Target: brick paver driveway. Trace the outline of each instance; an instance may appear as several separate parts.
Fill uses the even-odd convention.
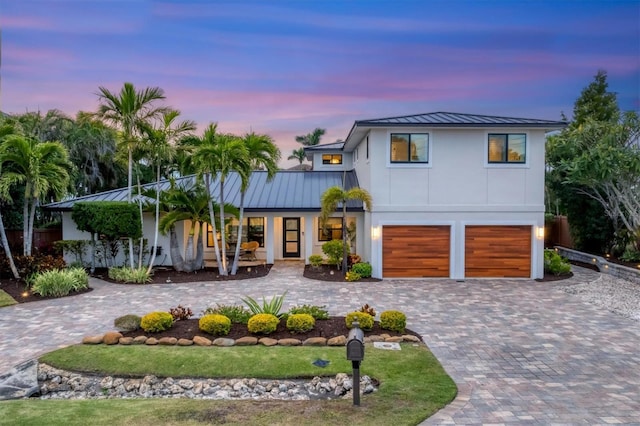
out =
[[[240,298],[249,295],[256,298],[289,292],[284,305],[309,303],[327,306],[332,314],[343,314],[368,302],[378,310],[399,309],[407,313],[410,328],[419,332],[459,387],[459,395],[453,403],[424,424],[606,424],[611,423],[640,424],[640,323],[603,310],[562,291],[560,287],[598,279],[599,274],[579,269],[573,279],[554,283],[539,283],[527,280],[391,280],[378,283],[326,283],[303,279],[300,263],[283,262],[276,265],[265,279],[226,282],[137,286],[115,285],[92,279],[94,291],[80,296],[8,307],[0,309],[0,374],[19,362],[62,346],[79,342],[83,335],[99,333],[112,329],[113,318],[128,313],[142,314],[157,309],[166,310],[179,304],[191,307],[196,314],[216,303],[240,303]]]

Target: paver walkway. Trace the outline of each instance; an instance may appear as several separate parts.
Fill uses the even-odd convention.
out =
[[[562,291],[560,287],[599,279],[599,274],[578,268],[573,279],[552,283],[539,283],[527,280],[391,280],[378,283],[334,283],[313,281],[302,278],[302,264],[297,262],[278,262],[267,278],[254,280],[145,286],[117,285],[91,279],[94,291],[78,296],[0,308],[0,374],[20,362],[62,346],[79,342],[84,335],[101,333],[111,329],[114,317],[130,313],[142,314],[155,310],[166,310],[179,304],[191,307],[197,316],[204,309],[217,303],[236,304],[246,295],[259,299],[288,291],[285,308],[295,304],[327,305],[332,314],[344,314],[368,302],[380,312],[389,309],[403,310],[408,316],[408,327],[419,332],[459,387],[459,395],[453,403],[428,420],[424,424],[640,424],[640,323],[603,310]]]

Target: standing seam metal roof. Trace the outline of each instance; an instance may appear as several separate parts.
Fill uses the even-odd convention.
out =
[[[348,190],[359,185],[354,171],[278,171],[271,181],[267,181],[267,171],[254,171],[251,176],[248,188],[245,194],[245,210],[249,211],[314,210],[320,211],[320,199],[323,192],[331,186],[342,186],[343,176],[345,180],[344,188]],[[49,210],[70,210],[76,202],[87,201],[127,201],[127,188],[119,189],[48,204],[43,207]],[[239,207],[240,201],[240,190],[241,179],[237,173],[231,173],[225,181],[224,188],[225,201]],[[176,185],[189,185],[195,182],[195,174],[176,179]],[[351,200],[347,204],[347,208],[351,210],[363,210],[362,202]],[[220,182],[217,178],[212,184],[211,190],[215,200],[218,199]],[[161,180],[160,185],[162,191],[170,188],[169,180]],[[143,185],[144,190],[155,188],[155,183]]]

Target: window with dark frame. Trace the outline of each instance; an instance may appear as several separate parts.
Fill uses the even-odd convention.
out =
[[[343,238],[342,233],[342,218],[328,218],[323,228],[319,222],[318,236],[318,240],[321,241],[341,240]]]
[[[526,134],[520,133],[506,134],[508,133],[494,133],[488,135],[488,163],[493,164],[522,164],[526,163]]]
[[[322,164],[325,164],[338,165],[342,164],[342,154],[323,154],[322,157]]]
[[[393,163],[428,163],[429,138],[429,134],[425,133],[397,133],[391,134],[390,155],[390,161]]]
[[[243,226],[241,242],[257,241],[260,247],[264,247],[264,217],[245,217],[243,220]],[[239,223],[236,218],[231,223],[226,226],[226,242],[232,244],[237,244],[238,236]],[[208,224],[207,239],[207,247],[212,247],[214,246],[211,226]]]

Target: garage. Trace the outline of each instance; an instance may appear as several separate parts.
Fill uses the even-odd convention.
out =
[[[516,277],[529,278],[531,274],[531,248],[532,226],[490,226],[465,226],[465,277]]]
[[[450,226],[402,226],[390,225],[382,227],[383,257],[383,277],[387,278],[396,277],[406,278],[415,277],[450,277]]]

